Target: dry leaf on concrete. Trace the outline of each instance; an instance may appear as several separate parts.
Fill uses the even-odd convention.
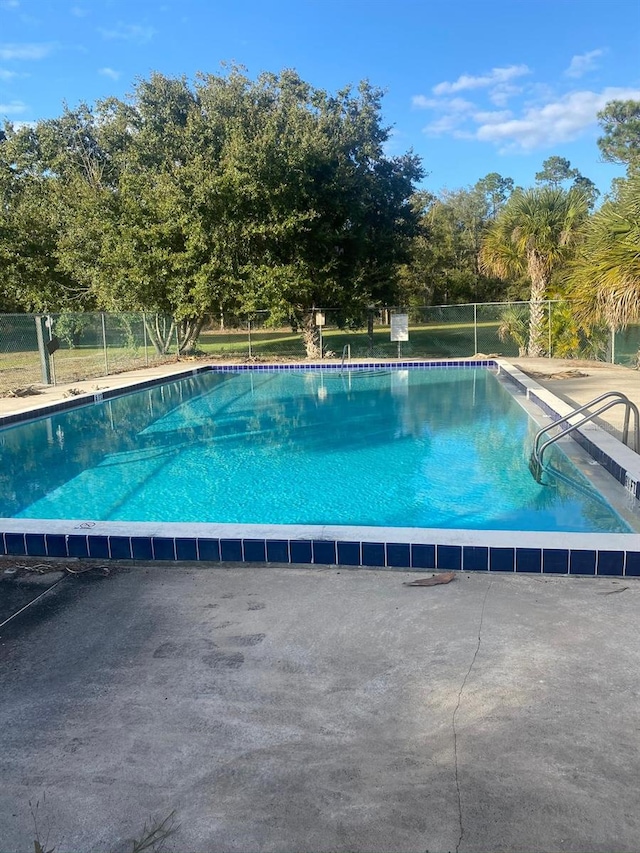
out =
[[[404,585],[414,587],[428,587],[437,585],[450,583],[455,577],[455,572],[452,571],[434,575],[434,576],[427,578],[421,578],[414,581],[404,583]]]

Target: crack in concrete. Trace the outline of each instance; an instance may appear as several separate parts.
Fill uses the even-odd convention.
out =
[[[492,579],[488,585],[483,599],[478,630],[477,644],[470,665],[459,689],[456,706],[453,712],[452,720],[454,751],[455,780],[457,795],[459,826],[459,836],[455,849],[455,853],[458,853],[464,836],[464,828],[462,812],[461,793],[459,780],[458,759],[456,717],[460,708],[462,695],[466,684],[474,665],[481,646],[481,636],[486,602],[492,583]]]

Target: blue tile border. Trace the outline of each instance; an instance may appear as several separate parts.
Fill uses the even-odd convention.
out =
[[[266,545],[266,540],[258,539],[244,539],[244,559],[248,562],[267,562]]]
[[[489,565],[490,571],[511,572],[515,571],[515,548],[505,547],[489,547]]]
[[[320,564],[331,565],[336,564],[336,541],[320,540],[312,540],[313,564]]]
[[[411,544],[411,567],[415,569],[434,569],[436,565],[436,546],[432,544]],[[363,551],[365,546],[363,542]]]
[[[460,570],[462,566],[462,547],[449,545],[437,545],[437,569]]]
[[[12,556],[26,556],[27,552],[26,547],[25,534],[17,533],[4,533],[4,550],[7,555]]]
[[[541,573],[542,569],[542,549],[538,548],[516,548],[515,561],[515,572],[537,573]]]
[[[61,558],[216,563],[220,562],[262,564],[266,563],[332,565],[405,570],[417,572],[440,570],[471,572],[509,572],[560,575],[618,577],[640,577],[640,550],[613,550],[609,548],[559,548],[477,545],[430,544],[421,542],[376,542],[341,539],[198,538],[194,537],[51,534],[6,532],[0,535],[0,555]]]
[[[480,546],[465,546],[463,549],[463,569],[466,571],[487,571],[489,567],[489,548]]]
[[[298,564],[312,564],[312,543],[308,540],[290,540],[290,555],[291,563]]]
[[[597,557],[597,552],[593,550],[574,550],[570,552],[569,569],[570,574],[595,575],[596,571]]]
[[[385,545],[381,542],[362,542],[362,565],[372,567],[383,567],[386,565],[385,558]]]
[[[182,561],[193,561],[198,559],[197,542],[195,538],[175,538],[175,545],[176,559]]]
[[[290,562],[289,549],[289,544],[287,540],[274,539],[276,540],[266,540],[267,561],[272,562],[282,562],[286,563]],[[248,560],[248,558],[245,553],[245,560]]]

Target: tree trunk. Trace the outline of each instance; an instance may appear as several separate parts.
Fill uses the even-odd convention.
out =
[[[144,319],[148,336],[154,347],[157,354],[162,355],[166,355],[171,344],[175,325],[172,320],[167,332],[166,319],[157,314],[153,315],[144,314]]]
[[[544,342],[544,302],[547,286],[547,273],[543,258],[534,251],[530,251],[528,257],[528,270],[531,281],[530,308],[528,352],[529,357],[543,357],[546,353]]]
[[[204,324],[204,318],[198,318],[196,319],[185,320],[180,324],[178,337],[179,341],[179,355],[188,355],[193,353],[200,333]]]
[[[371,358],[373,356],[374,342],[374,312],[369,309],[368,314],[367,330],[368,342],[368,354]]]
[[[302,334],[306,352],[307,359],[321,359],[320,338],[319,328],[315,323],[315,311],[308,311],[304,316],[302,323]]]

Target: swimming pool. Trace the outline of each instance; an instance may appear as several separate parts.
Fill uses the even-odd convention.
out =
[[[498,367],[518,390],[522,376],[492,361],[359,365],[357,370],[290,365],[196,369],[175,382],[49,416],[0,433],[3,460],[0,512],[4,517],[2,543],[5,552],[58,556],[307,562],[367,565],[570,572],[588,573],[634,573],[638,538],[625,521],[558,452],[555,460],[579,486],[575,492],[564,483],[553,489],[536,484],[526,468],[534,425],[494,375]],[[580,547],[566,548],[567,538],[580,535]]]
[[[282,371],[207,372],[20,426],[8,432],[0,454],[3,487],[0,497],[0,517],[94,520],[102,521],[263,523],[392,527],[629,532],[628,526],[554,446],[553,464],[569,476],[547,487],[536,482],[527,468],[535,425],[489,369],[451,367],[440,370]]]

